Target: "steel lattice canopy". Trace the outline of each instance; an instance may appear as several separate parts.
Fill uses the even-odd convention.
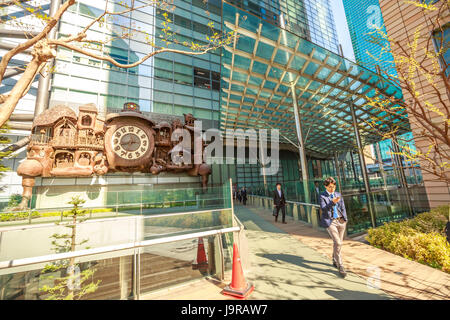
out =
[[[220,125],[221,130],[232,129],[280,129],[280,140],[297,142],[291,87],[292,81],[295,87],[306,150],[314,153],[327,154],[354,148],[355,140],[350,104],[354,106],[363,145],[375,143],[383,139],[379,132],[385,132],[395,127],[398,135],[410,131],[406,111],[393,103],[388,106],[395,114],[387,113],[377,108],[367,105],[368,99],[378,97],[384,100],[391,97],[402,99],[402,90],[379,75],[345,59],[338,55],[231,5],[223,3],[223,31],[236,31],[233,43],[224,48],[222,58],[221,108]]]

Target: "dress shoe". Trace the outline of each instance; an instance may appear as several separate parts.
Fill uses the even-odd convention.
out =
[[[343,266],[340,266],[339,271],[340,275],[344,278],[346,277],[347,273]]]
[[[287,224],[287,222],[282,222],[283,224]]]

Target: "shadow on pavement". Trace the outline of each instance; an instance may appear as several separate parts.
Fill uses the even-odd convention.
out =
[[[330,273],[334,275],[339,276],[338,271],[334,269],[331,264],[320,262],[307,260],[302,257],[288,254],[256,254],[256,255],[264,258],[269,259],[275,262],[282,261],[293,264],[297,266],[316,271]],[[320,266],[324,266],[322,268],[314,267],[312,264]]]
[[[393,300],[390,297],[378,294],[374,294],[366,292],[349,290],[325,290],[325,293],[338,300]]]

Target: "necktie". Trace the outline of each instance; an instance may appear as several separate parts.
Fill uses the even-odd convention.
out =
[[[339,217],[337,210],[337,204],[333,206],[334,211],[333,214],[333,218],[338,219],[336,218],[340,218]],[[332,194],[330,196],[332,200],[334,198],[334,194]]]

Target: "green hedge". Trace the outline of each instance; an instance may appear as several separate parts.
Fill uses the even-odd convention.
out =
[[[11,212],[7,213],[4,213],[0,214],[0,222],[11,221],[25,220],[29,219],[29,212]],[[34,211],[31,214],[31,218],[35,218],[40,216],[38,212]]]
[[[449,206],[441,206],[429,212],[420,214],[411,219],[399,222],[391,222],[377,228],[372,228],[368,230],[368,235],[366,239],[372,245],[390,252],[444,271],[450,273],[450,245],[447,241],[444,232],[445,226],[448,220]]]
[[[29,212],[25,211],[23,212],[10,212],[0,213],[0,222],[12,221],[25,220],[29,219]],[[32,211],[31,219],[32,218],[48,217],[57,216],[61,216],[61,211],[42,212]],[[92,210],[92,214],[103,212],[111,212],[116,210],[112,208],[102,208],[98,209],[94,209],[90,210],[88,208],[86,214],[89,214]],[[69,210],[68,210],[63,212],[64,215],[66,215],[71,211]]]

